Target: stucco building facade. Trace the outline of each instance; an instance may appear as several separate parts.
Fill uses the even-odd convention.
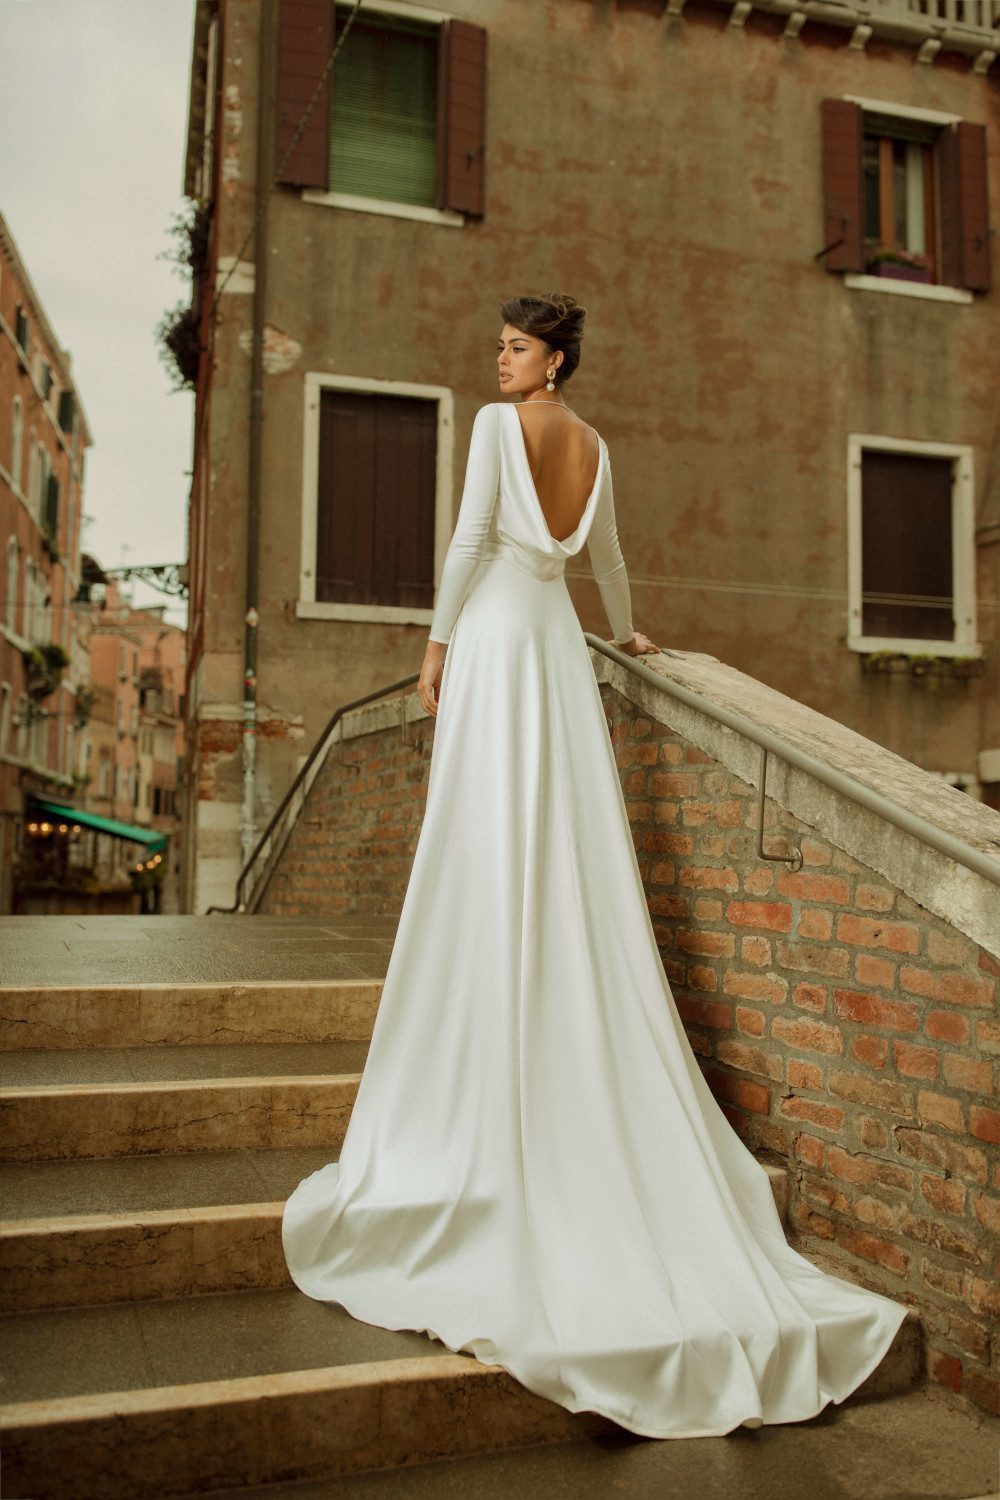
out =
[[[1000,24],[985,0],[827,4],[818,0],[456,0],[440,6],[368,0],[357,10],[323,0],[208,0],[197,8],[185,190],[211,217],[206,260],[195,291],[201,338],[191,500],[186,903],[194,912],[231,901],[238,868],[335,706],[420,669],[437,583],[458,507],[474,412],[498,396],[494,355],[501,299],[522,292],[568,290],[589,309],[583,359],[565,397],[607,439],[636,625],[664,645],[709,652],[998,806],[1000,791],[1000,471],[996,419],[1000,314],[996,289],[1000,160],[996,110]],[[566,575],[583,627],[608,635],[596,587],[583,563]]]

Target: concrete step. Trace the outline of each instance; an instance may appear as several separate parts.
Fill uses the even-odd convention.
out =
[[[190,983],[82,986],[8,987],[0,990],[0,1051],[123,1048],[219,1044],[361,1041],[370,1038],[383,983],[379,977],[325,981],[226,983]]]
[[[2,1328],[12,1373],[1,1423],[8,1496],[101,1496],[103,1500],[152,1492],[161,1495],[338,1476],[587,1436],[607,1441],[622,1430],[594,1413],[572,1413],[523,1387],[514,1377],[413,1330],[390,1331],[356,1320],[339,1307],[315,1303],[290,1289],[8,1316]],[[871,1378],[850,1399],[855,1402],[886,1394]],[[896,1384],[902,1389],[903,1365],[896,1361]]]
[[[9,1222],[0,1227],[0,1267],[7,1309],[14,1312],[202,1295],[248,1289],[278,1288],[290,1284],[280,1237],[285,1194],[277,1201],[27,1219]],[[768,1169],[779,1211],[787,1194],[787,1181],[779,1168]]]
[[[341,1144],[361,1077],[359,1073],[339,1075],[215,1078],[210,1076],[195,1080],[7,1089],[0,1091],[0,1162],[66,1160],[159,1153],[328,1145],[332,1155]]]
[[[363,1071],[369,1048],[369,1040],[338,1040],[321,1042],[297,1043],[260,1042],[236,1044],[67,1049],[61,1050],[25,1049],[0,1055],[0,1087],[5,1088],[43,1088],[90,1085],[123,1084],[246,1077],[341,1075]]]

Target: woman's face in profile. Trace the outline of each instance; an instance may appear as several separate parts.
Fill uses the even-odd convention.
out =
[[[501,333],[497,347],[498,382],[501,391],[507,394],[533,391],[545,385],[547,361],[554,360],[554,356],[547,356],[544,344],[539,338],[528,334],[507,323]]]

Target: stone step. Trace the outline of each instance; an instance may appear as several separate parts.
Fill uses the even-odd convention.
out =
[[[23,1162],[79,1159],[159,1153],[328,1145],[333,1155],[343,1139],[361,1074],[214,1078],[188,1080],[0,1090],[0,1162]]]
[[[592,1413],[572,1413],[523,1387],[514,1377],[413,1330],[390,1331],[356,1320],[338,1306],[318,1304],[290,1289],[10,1316],[2,1327],[13,1377],[0,1427],[5,1457],[7,1494],[33,1497],[99,1495],[105,1500],[151,1492],[160,1495],[335,1476],[587,1436],[605,1439],[622,1434],[617,1425]],[[890,1357],[850,1399],[853,1403],[887,1394],[883,1366],[892,1366],[894,1389],[904,1390],[917,1373],[913,1359],[905,1359],[908,1325],[903,1325],[900,1358]]]
[[[105,1084],[125,1084],[246,1077],[341,1075],[363,1071],[369,1048],[369,1040],[336,1040],[306,1043],[256,1043],[200,1045],[65,1049],[61,1050],[25,1049],[0,1055],[0,1085],[4,1088],[43,1088]]]
[[[0,1272],[5,1290],[5,1307],[11,1311],[40,1310],[280,1287],[290,1284],[281,1243],[281,1219],[287,1190],[279,1201],[25,1219],[0,1226]],[[778,1209],[783,1213],[788,1181],[781,1169],[771,1168],[769,1174]]]
[[[369,977],[315,982],[191,983],[84,986],[6,987],[0,991],[0,1051],[123,1048],[219,1044],[361,1041],[369,1039],[382,990],[382,979]]]

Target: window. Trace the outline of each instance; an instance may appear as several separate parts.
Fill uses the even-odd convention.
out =
[[[857,435],[849,439],[849,646],[862,651],[895,650],[939,655],[980,654],[976,638],[971,450],[963,447]]]
[[[22,306],[18,303],[16,311],[16,342],[23,352],[27,355],[29,344],[29,320]]]
[[[6,594],[5,615],[8,631],[17,632],[18,606],[20,587],[20,551],[15,537],[11,536],[7,542]]]
[[[12,405],[11,463],[10,464],[13,487],[16,493],[21,493],[23,474],[23,408],[20,396],[15,396]]]
[[[429,400],[329,388],[321,393],[316,500],[315,600],[321,602],[425,608],[433,607],[437,405]]]
[[[824,264],[830,272],[853,272],[977,291],[990,289],[985,126],[937,112],[850,98],[829,98],[822,100],[822,141],[824,188]]]
[[[373,9],[354,22],[337,57],[335,86],[328,77],[320,89],[314,112],[282,169],[282,182],[344,197],[473,215],[484,213],[484,151],[486,32],[483,28],[442,14],[441,20],[417,19],[387,0],[384,9]],[[278,163],[284,161],[306,106],[323,79],[328,60],[349,10],[346,6],[319,6],[309,0],[284,0],[281,15],[276,152]]]

